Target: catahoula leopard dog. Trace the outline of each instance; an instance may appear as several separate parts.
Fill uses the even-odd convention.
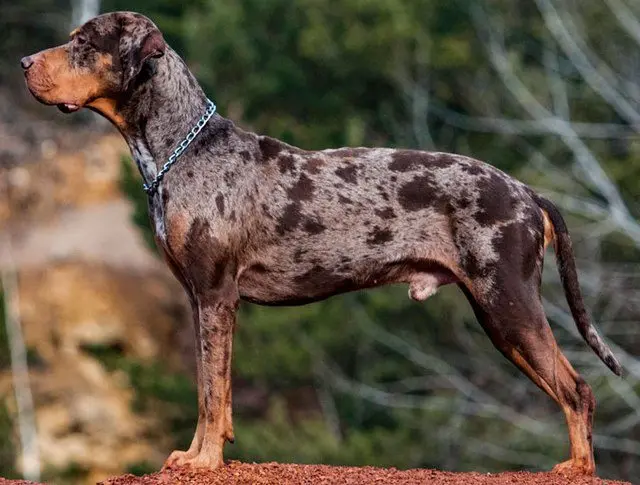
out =
[[[581,296],[570,238],[564,220],[554,205],[523,184],[484,162],[455,154],[383,148],[341,148],[310,152],[242,129],[218,114],[181,58],[165,42],[160,31],[148,18],[128,11],[100,15],[73,31],[67,43],[21,59],[28,89],[41,102],[69,113],[86,107],[109,119],[124,137],[144,179],[156,241],[173,273],[189,295],[195,322],[199,419],[190,449],[171,453],[165,465],[222,466],[224,441],[233,441],[230,368],[236,312],[240,299],[263,305],[297,305],[317,301],[344,292],[394,283],[407,283],[410,298],[423,302],[442,285],[456,283],[465,294],[484,330],[497,348],[563,409],[568,425],[572,457],[553,469],[568,474],[593,474],[592,424],[595,401],[592,391],[560,351],[546,319],[540,296],[543,257],[548,244],[554,247],[564,291],[579,332],[591,348],[614,373],[621,375],[622,368],[591,324]],[[181,147],[166,168],[162,169],[177,147]]]

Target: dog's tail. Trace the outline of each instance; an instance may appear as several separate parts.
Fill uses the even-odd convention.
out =
[[[570,309],[577,327],[582,337],[604,363],[618,376],[622,376],[622,368],[610,349],[598,333],[592,324],[585,308],[579,285],[572,245],[565,221],[559,211],[552,202],[537,195],[533,194],[538,206],[545,211],[553,227],[553,238],[557,264],[561,280],[568,303]]]

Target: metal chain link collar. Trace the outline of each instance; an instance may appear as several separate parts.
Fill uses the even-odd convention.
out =
[[[207,99],[207,109],[203,115],[197,123],[175,149],[172,154],[155,177],[153,181],[148,184],[143,184],[143,188],[149,197],[152,197],[157,190],[160,183],[165,175],[176,162],[180,155],[182,154],[203,128],[216,111],[216,106],[211,100]]]

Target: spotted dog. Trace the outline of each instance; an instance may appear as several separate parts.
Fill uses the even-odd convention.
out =
[[[463,291],[493,344],[562,408],[568,424],[572,458],[554,469],[567,474],[593,474],[592,424],[595,401],[592,391],[559,350],[539,299],[544,250],[552,243],[568,304],[582,337],[613,372],[621,374],[621,366],[590,323],[579,288],[570,239],[564,220],[554,205],[523,184],[488,164],[461,155],[386,148],[349,148],[309,151],[243,130],[216,113],[148,198],[157,243],[169,266],[188,294],[195,319],[199,419],[190,449],[171,453],[166,465],[222,466],[224,441],[233,441],[230,364],[237,307],[240,299],[264,305],[298,305],[320,300],[339,293],[394,283],[407,283],[411,299],[423,302],[443,285],[456,283]],[[146,17],[129,11],[99,15],[71,33],[68,43],[21,59],[27,86],[38,100],[70,113],[86,106],[110,120],[126,139],[144,180],[149,184],[175,148],[205,112],[209,102],[185,63],[165,42],[159,29]]]

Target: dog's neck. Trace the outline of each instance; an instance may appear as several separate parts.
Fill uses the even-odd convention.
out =
[[[140,78],[131,95],[120,108],[124,128],[120,129],[129,146],[143,178],[147,184],[152,180],[176,147],[188,134],[205,112],[207,105],[207,98],[200,86],[181,58],[172,49],[168,48],[165,55],[157,60],[153,60],[141,74]],[[208,121],[206,130],[216,129],[231,123],[217,114]]]

